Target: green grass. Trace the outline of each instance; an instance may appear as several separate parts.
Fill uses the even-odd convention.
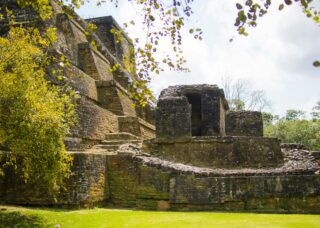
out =
[[[86,228],[105,227],[171,227],[192,227],[196,228],[205,227],[219,227],[226,228],[239,227],[243,228],[250,227],[258,228],[263,227],[270,227],[274,228],[281,227],[294,227],[299,228],[316,227],[320,227],[320,215],[274,214],[227,213],[203,212],[160,212],[144,211],[122,210],[102,209],[80,210],[64,210],[42,209],[18,207],[0,206],[0,227],[55,227],[58,223],[60,228],[69,227],[75,228],[80,227]]]

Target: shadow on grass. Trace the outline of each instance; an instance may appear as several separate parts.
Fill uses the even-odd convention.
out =
[[[20,228],[20,227],[27,228],[50,227],[52,227],[52,224],[50,224],[45,220],[39,216],[33,215],[25,215],[19,212],[12,212],[0,211],[0,228],[9,228],[13,227]]]

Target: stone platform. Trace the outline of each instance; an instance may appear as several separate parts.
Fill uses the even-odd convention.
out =
[[[192,139],[182,142],[183,141],[174,142],[170,141],[166,142],[155,139],[144,141],[143,148],[144,151],[158,157],[175,162],[202,167],[217,168],[238,168],[251,167],[255,168],[268,167],[278,167],[283,165],[283,156],[280,147],[280,141],[275,138],[240,136],[217,137],[213,136],[202,137],[192,137]]]
[[[45,192],[36,191],[32,188],[25,186],[13,176],[4,180],[0,178],[0,183],[7,188],[0,190],[0,202],[10,204],[43,205],[55,205],[61,207],[90,207],[96,205],[111,207],[135,208],[153,210],[204,210],[296,213],[320,213],[320,168],[316,160],[309,151],[301,149],[282,149],[284,160],[283,165],[277,168],[245,168],[237,169],[215,168],[207,168],[192,166],[165,160],[145,154],[135,144],[124,144],[112,153],[108,150],[102,149],[92,152],[72,152],[74,157],[73,174],[68,183],[68,188],[59,196],[57,201]]]

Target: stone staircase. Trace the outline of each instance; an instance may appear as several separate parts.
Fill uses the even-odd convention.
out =
[[[93,149],[101,151],[102,150],[107,153],[116,153],[120,146],[124,144],[132,144],[138,147],[141,147],[142,145],[142,139],[136,136],[129,133],[123,133],[114,133],[106,134],[105,139],[106,140],[101,141],[101,143],[97,145],[95,145]]]

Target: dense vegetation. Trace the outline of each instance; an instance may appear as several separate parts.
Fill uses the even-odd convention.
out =
[[[275,137],[280,138],[282,142],[287,143],[299,143],[304,145],[310,150],[320,150],[320,108],[319,103],[314,107],[313,112],[310,112],[311,118],[307,119],[304,112],[300,110],[288,110],[284,117],[279,118],[279,116],[273,115],[269,113],[264,113],[264,132],[265,136]]]
[[[63,184],[64,179],[68,176],[71,159],[66,152],[63,140],[68,133],[70,128],[75,122],[75,116],[74,107],[70,93],[66,93],[64,86],[55,86],[46,79],[46,74],[47,67],[51,62],[51,58],[45,52],[54,41],[55,37],[54,32],[49,29],[46,33],[41,35],[39,30],[34,28],[30,29],[26,29],[21,27],[11,26],[9,33],[4,37],[0,37],[0,143],[5,150],[9,150],[11,153],[2,153],[0,158],[1,162],[0,171],[0,175],[8,168],[14,169],[18,175],[31,184],[37,184],[47,187],[50,192],[57,192]]]

